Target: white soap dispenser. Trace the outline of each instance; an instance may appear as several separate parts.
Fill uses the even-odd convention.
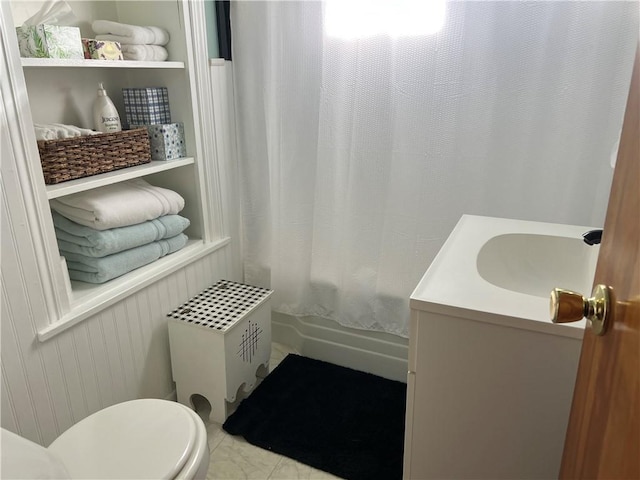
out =
[[[122,130],[120,118],[117,109],[107,94],[101,82],[97,92],[98,96],[94,102],[93,109],[94,125],[96,130],[105,133],[117,132]]]

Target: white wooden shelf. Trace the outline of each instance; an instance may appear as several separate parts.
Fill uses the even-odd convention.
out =
[[[202,240],[192,239],[180,250],[157,260],[148,265],[136,269],[122,276],[101,284],[93,284],[75,281],[71,282],[73,301],[73,307],[64,317],[37,332],[39,341],[47,340],[145,287],[187,265],[228,245],[231,239],[226,237],[210,242],[203,242]]]
[[[44,58],[21,58],[22,67],[35,67],[94,68],[114,68],[137,69],[185,69],[184,62],[168,61],[144,61],[122,60],[104,60],[82,59],[66,59]]]
[[[58,184],[46,186],[47,198],[52,199],[91,189],[140,177],[192,164],[196,161],[192,156],[178,159],[166,161],[152,161],[149,163],[92,176],[69,181]]]

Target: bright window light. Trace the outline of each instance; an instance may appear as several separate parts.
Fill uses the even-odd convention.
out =
[[[441,29],[444,23],[446,11],[446,0],[327,0],[325,4],[325,32],[329,36],[347,39],[363,38],[378,35],[388,35],[392,37],[429,35],[435,33]]]

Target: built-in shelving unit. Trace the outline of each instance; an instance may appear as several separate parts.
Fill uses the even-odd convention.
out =
[[[213,166],[211,144],[201,133],[204,112],[208,110],[202,103],[203,94],[199,89],[210,88],[209,81],[196,66],[197,61],[207,66],[207,58],[200,32],[204,31],[201,5],[191,6],[188,0],[171,1],[90,0],[71,4],[83,37],[91,38],[92,34],[89,27],[94,20],[103,19],[134,25],[154,25],[168,30],[171,41],[166,46],[170,61],[149,61],[30,58],[20,58],[16,39],[9,36],[11,73],[17,78],[15,98],[27,99],[20,111],[25,113],[21,128],[29,164],[30,188],[41,207],[29,222],[42,240],[43,259],[47,266],[42,277],[52,285],[56,308],[52,312],[49,326],[38,331],[38,339],[43,341],[171,273],[227,245],[231,239],[224,236],[213,219],[220,192],[212,191]],[[190,220],[190,225],[184,233],[190,238],[185,248],[103,284],[91,284],[69,280],[64,259],[60,256],[47,201],[143,176],[149,183],[176,191],[185,199],[185,209],[179,213]],[[103,83],[125,122],[122,95],[122,88],[161,86],[168,88],[172,122],[184,123],[187,157],[166,161],[158,161],[52,185],[44,185],[32,123],[55,123],[70,124],[85,128],[92,128],[91,106],[95,98],[98,83]],[[9,15],[7,32],[34,13],[45,2],[38,0],[27,4],[12,0],[12,9],[2,8],[3,24]],[[198,18],[191,18],[194,7]]]

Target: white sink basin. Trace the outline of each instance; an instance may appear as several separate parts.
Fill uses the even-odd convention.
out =
[[[477,216],[463,215],[411,296],[411,308],[453,315],[473,320],[491,322],[580,338],[586,321],[554,326],[549,318],[549,298],[552,288],[559,287],[590,295],[599,247],[586,245],[582,240],[582,234],[595,227],[565,225]]]
[[[536,234],[510,233],[492,237],[483,245],[478,253],[476,264],[479,275],[486,281],[498,287],[512,291],[540,297],[548,299],[552,288],[559,287],[587,294],[590,293],[597,258],[593,253],[599,247],[587,247],[581,238],[574,238]]]

